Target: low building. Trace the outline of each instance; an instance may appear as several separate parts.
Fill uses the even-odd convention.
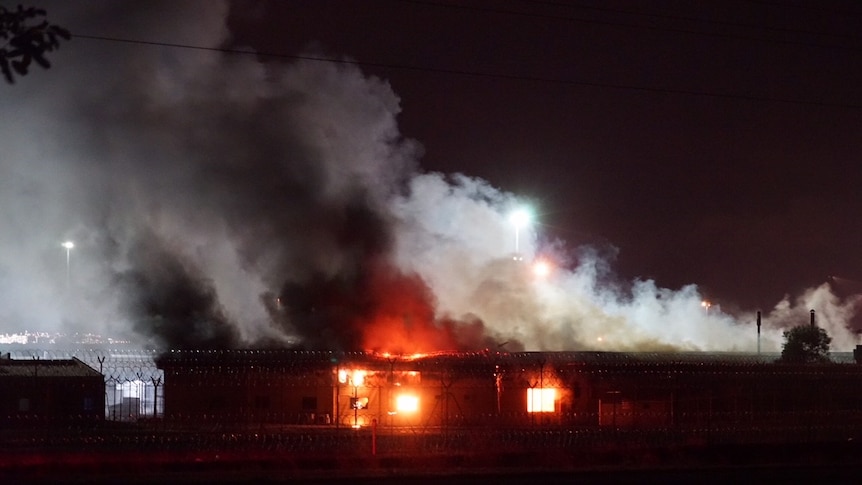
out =
[[[49,425],[64,425],[95,422],[104,419],[105,397],[105,384],[101,374],[77,358],[52,360],[40,359],[19,360],[10,358],[8,354],[0,357],[0,426],[4,427]]]
[[[781,426],[804,417],[812,425],[839,426],[843,423],[862,423],[862,365],[844,363],[796,365],[774,363],[775,357],[752,354],[579,352],[457,353],[406,356],[366,353],[234,350],[230,351],[179,351],[166,353],[156,361],[165,374],[165,419],[190,423],[316,425],[343,427],[383,426],[388,427],[504,426],[508,427],[549,426],[633,429],[706,428],[718,426]]]

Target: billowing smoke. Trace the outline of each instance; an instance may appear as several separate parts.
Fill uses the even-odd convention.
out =
[[[668,290],[651,281],[626,282],[612,272],[612,259],[591,248],[566,249],[560,242],[544,242],[535,227],[520,230],[517,252],[508,214],[524,201],[467,175],[426,173],[419,166],[421,147],[398,131],[399,99],[386,81],[363,73],[355,66],[306,61],[262,64],[253,55],[76,38],[57,51],[51,71],[36,71],[14,86],[0,86],[0,103],[6,116],[0,119],[0,328],[98,332],[165,347],[202,348],[264,345],[413,352],[442,349],[621,350],[755,350],[754,313],[703,308],[697,286]],[[225,4],[166,1],[135,5],[100,2],[46,5],[52,20],[80,34],[216,47],[228,41]],[[845,350],[857,341],[846,328],[857,300],[837,297],[825,286],[785,300],[764,314],[763,349],[775,351],[781,344],[781,328],[807,322],[809,307],[818,309],[818,323],[831,332],[834,348]],[[541,257],[557,263],[548,276],[533,275],[531,262]],[[75,240],[68,263],[60,241]]]
[[[129,249],[130,269],[118,273],[114,283],[117,287],[121,306],[130,318],[134,330],[144,335],[150,335],[159,340],[146,343],[150,347],[182,349],[228,348],[237,341],[236,331],[229,323],[220,306],[213,286],[197,268],[189,268],[156,237],[141,236]]]

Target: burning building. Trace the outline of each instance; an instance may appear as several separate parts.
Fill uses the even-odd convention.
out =
[[[487,421],[504,419],[512,424],[531,422],[527,415],[542,414],[559,418],[560,412],[570,408],[555,371],[524,358],[520,359],[489,352],[417,354],[408,356],[358,352],[248,350],[244,351],[175,351],[164,355],[156,362],[165,372],[165,415],[167,419],[192,418],[196,420],[213,420],[226,423],[307,424],[360,427],[375,423],[388,426],[422,426],[477,425]]]
[[[406,356],[357,352],[246,350],[238,351],[176,351],[165,354],[156,362],[165,372],[165,419],[228,425],[316,425],[359,428],[373,425],[396,428],[565,426],[577,428],[682,429],[721,426],[781,426],[804,416],[821,426],[842,426],[862,419],[862,366],[840,363],[811,366],[773,363],[775,356],[746,354],[577,352],[526,352],[516,353],[474,352],[421,354]]]

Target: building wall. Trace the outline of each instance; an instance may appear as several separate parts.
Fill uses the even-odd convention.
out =
[[[13,425],[24,422],[44,422],[97,421],[104,418],[105,388],[101,377],[54,376],[36,377],[8,376],[0,378],[0,422],[5,425]]]
[[[807,416],[816,416],[821,424],[840,424],[841,419],[862,420],[862,365],[789,366],[774,364],[742,365],[731,363],[597,361],[589,362],[541,360],[532,355],[524,359],[478,360],[468,365],[454,358],[429,362],[400,361],[396,363],[363,358],[305,370],[236,365],[231,367],[177,366],[166,370],[165,390],[166,412],[173,418],[245,423],[311,424],[341,426],[405,426],[429,428],[451,426],[554,426],[636,428],[641,429],[680,427],[697,428],[751,423],[776,424]],[[553,406],[544,412],[528,412],[528,394],[542,388],[553,389]],[[419,409],[414,412],[399,411],[396,404],[401,393],[417,397]],[[357,385],[350,373],[362,370],[361,382]]]
[[[799,366],[766,364],[758,366],[673,366],[632,369],[593,369],[583,372],[591,398],[598,406],[587,411],[588,416],[594,410],[601,426],[608,426],[613,412],[615,425],[621,427],[679,426],[698,427],[756,423],[764,425],[779,424],[804,416],[816,416],[821,424],[840,424],[840,420],[862,413],[862,367],[849,365]]]
[[[308,374],[280,373],[276,371],[255,371],[236,369],[209,369],[191,373],[170,369],[166,374],[164,389],[166,419],[177,421],[187,420],[192,421],[246,424],[260,423],[311,424],[331,422],[331,415],[333,408],[331,378],[326,371],[312,370]]]

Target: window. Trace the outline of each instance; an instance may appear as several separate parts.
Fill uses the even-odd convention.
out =
[[[552,388],[529,388],[527,391],[527,413],[542,412],[555,412],[555,407],[556,389]]]
[[[418,396],[406,394],[403,394],[396,397],[396,410],[401,413],[414,413],[418,411],[419,407],[419,400]]]

